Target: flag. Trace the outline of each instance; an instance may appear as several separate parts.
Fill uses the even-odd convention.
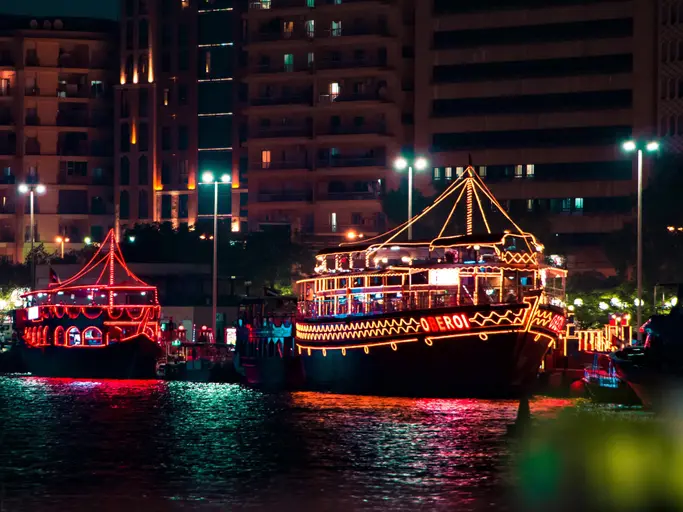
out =
[[[53,268],[50,265],[49,270],[49,283],[50,285],[62,283],[59,277]]]

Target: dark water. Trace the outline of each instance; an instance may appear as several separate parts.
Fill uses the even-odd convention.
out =
[[[501,401],[392,399],[303,393],[267,394],[234,385],[170,383],[151,381],[107,381],[97,382],[31,378],[0,377],[0,511],[162,510],[498,510],[505,509],[511,476],[510,455],[514,442],[505,437],[506,427],[515,419],[516,403]],[[530,406],[535,417],[552,417],[571,400],[535,399]]]

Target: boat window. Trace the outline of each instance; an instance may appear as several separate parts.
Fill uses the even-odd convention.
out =
[[[477,275],[477,304],[483,304],[497,303],[501,302],[501,292],[502,286],[500,274],[493,274],[489,275]]]
[[[64,329],[62,326],[59,326],[55,328],[54,335],[54,345],[58,346],[62,346],[65,344]]]
[[[81,334],[78,328],[72,325],[66,332],[66,344],[69,346],[79,346],[82,344],[81,339]]]
[[[469,305],[475,303],[475,279],[473,275],[463,275],[461,272],[460,279],[460,305]]]
[[[102,335],[101,331],[95,327],[89,327],[84,331],[83,335],[84,345],[91,346],[98,346],[103,344]]]
[[[370,286],[382,286],[383,282],[383,280],[381,276],[374,276],[370,278]]]
[[[398,275],[393,275],[395,276],[387,276],[387,286],[398,286],[402,285],[402,276]]]
[[[332,270],[336,268],[336,263],[334,254],[326,257],[326,266],[327,270]]]
[[[363,287],[364,285],[364,278],[362,277],[357,277],[353,278],[353,286],[354,288]]]
[[[365,253],[354,253],[352,259],[352,264],[353,268],[357,269],[361,269],[366,267],[366,262]]]
[[[340,278],[342,279],[339,279],[338,289],[348,288],[348,279],[344,278]]]
[[[427,272],[421,272],[413,274],[412,275],[411,280],[411,284],[414,285],[428,284],[429,281]]]
[[[327,279],[326,281],[326,285],[324,289],[328,290],[332,290],[336,289],[335,283],[335,279]]]

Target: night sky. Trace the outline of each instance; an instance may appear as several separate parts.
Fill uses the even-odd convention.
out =
[[[67,16],[90,17],[107,18],[114,19],[118,17],[118,6],[119,0],[0,0],[0,13],[25,15],[44,16]]]

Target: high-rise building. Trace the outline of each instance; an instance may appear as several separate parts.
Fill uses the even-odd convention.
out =
[[[404,93],[402,87],[402,65],[403,13],[398,2],[382,0],[251,0],[244,18],[246,66],[244,81],[247,87],[244,115],[246,127],[245,151],[247,155],[249,229],[266,229],[274,225],[287,225],[303,241],[329,242],[351,231],[371,235],[385,230],[385,217],[382,210],[381,195],[387,185],[387,163],[399,150],[404,138],[401,114]]]
[[[233,77],[235,53],[233,37],[234,14],[231,0],[123,0],[121,20],[120,84],[117,88],[115,111],[117,120],[115,129],[116,167],[115,194],[119,227],[129,226],[139,222],[170,222],[175,226],[182,224],[194,225],[213,214],[213,189],[201,185],[202,172],[211,171],[216,176],[231,174],[233,185],[221,187],[218,212],[221,218],[232,220],[233,231],[240,228],[239,200],[232,201],[233,195],[239,198],[239,166],[233,162]]]
[[[650,0],[518,0],[514,1],[492,0],[465,1],[439,0],[415,3],[415,100],[414,108],[415,146],[431,154],[433,180],[453,180],[471,158],[492,190],[514,215],[546,220],[549,234],[566,243],[574,270],[605,268],[608,264],[596,249],[603,245],[605,234],[619,229],[633,216],[632,197],[637,187],[632,157],[621,150],[621,143],[632,136],[650,137],[656,133],[654,81],[655,3]]]
[[[35,240],[45,243],[47,250],[57,249],[56,237],[68,238],[67,248],[82,246],[86,236],[97,238],[105,234],[113,219],[111,131],[112,127],[113,63],[116,53],[116,23],[99,20],[72,18],[56,19],[4,16],[0,17],[0,175],[0,258],[21,262],[30,246],[29,200],[17,192],[19,183],[43,184],[47,193],[35,197]]]

